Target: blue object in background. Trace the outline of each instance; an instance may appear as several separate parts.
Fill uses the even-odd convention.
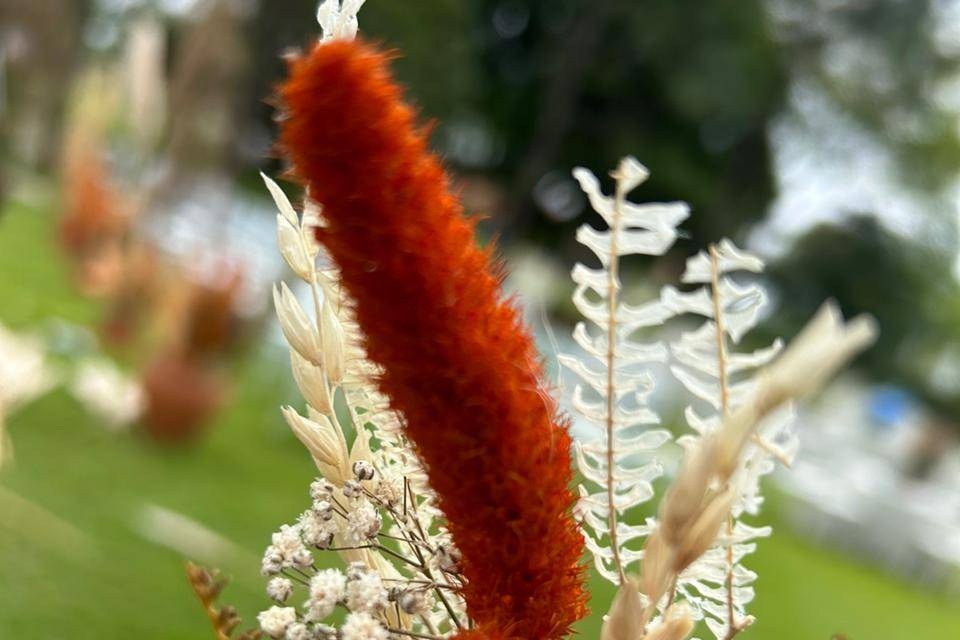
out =
[[[912,395],[904,389],[890,385],[883,385],[876,388],[869,398],[868,413],[871,420],[878,428],[891,428],[903,420],[915,405]]]

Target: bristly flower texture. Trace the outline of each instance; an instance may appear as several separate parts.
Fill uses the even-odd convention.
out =
[[[356,303],[356,319],[364,332],[368,357],[383,368],[379,386],[405,418],[405,430],[425,464],[455,542],[462,553],[467,607],[478,628],[460,637],[549,639],[563,637],[586,612],[581,536],[570,514],[572,503],[569,435],[546,388],[534,344],[514,305],[500,294],[500,265],[476,243],[473,221],[464,218],[438,158],[428,151],[426,135],[388,70],[388,56],[361,42],[336,39],[316,46],[310,53],[291,61],[291,76],[280,92],[286,111],[280,140],[297,176],[324,207],[325,227],[318,229],[318,237],[340,269],[343,284]]]

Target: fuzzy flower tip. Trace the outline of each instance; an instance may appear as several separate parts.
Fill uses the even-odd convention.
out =
[[[543,373],[533,342],[516,308],[500,294],[500,266],[476,242],[472,221],[465,219],[438,158],[428,151],[425,131],[417,126],[413,110],[403,102],[401,88],[391,79],[387,55],[364,43],[334,39],[291,62],[290,77],[280,92],[286,110],[280,142],[297,176],[323,206],[328,225],[317,235],[341,270],[342,281],[354,300],[370,358],[384,368],[378,384],[406,419],[406,432],[423,458],[462,559],[468,583],[463,596],[484,637],[561,638],[586,611],[581,557],[582,539],[571,516],[570,436],[543,384]]]

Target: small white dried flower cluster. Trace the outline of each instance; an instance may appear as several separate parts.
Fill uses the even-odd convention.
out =
[[[272,544],[266,548],[262,561],[261,572],[265,575],[275,575],[288,568],[305,569],[313,565],[313,557],[302,540],[300,530],[298,526],[283,525],[280,530],[272,535]]]
[[[468,620],[460,591],[463,585],[458,553],[439,524],[442,517],[418,459],[402,432],[401,421],[375,386],[380,370],[367,359],[353,314],[353,304],[345,294],[336,269],[317,267],[323,261],[313,228],[324,225],[321,207],[308,199],[301,216],[276,183],[263,176],[279,210],[277,221],[279,251],[293,272],[310,288],[314,313],[308,314],[285,283],[273,291],[281,331],[290,347],[293,376],[308,406],[304,414],[288,406],[281,409],[287,424],[309,452],[322,477],[310,484],[311,507],[300,515],[295,524],[280,527],[263,556],[262,573],[270,578],[266,594],[280,606],[289,602],[298,588],[305,588],[311,596],[290,621],[283,605],[265,612],[263,630],[269,636],[283,626],[285,637],[378,638],[408,632],[445,636],[467,626]],[[349,27],[361,3],[327,1],[322,9],[325,32]],[[320,570],[312,555],[319,551],[336,552],[350,566],[346,575],[332,569]],[[338,606],[350,612],[339,631],[322,623]],[[345,414],[357,429],[355,441],[349,447],[341,424]]]
[[[458,592],[462,584],[459,552],[449,542],[445,533],[425,537],[419,516],[411,509],[405,511],[398,503],[379,497],[365,485],[375,486],[377,472],[370,463],[353,465],[354,477],[339,488],[320,477],[310,484],[311,508],[302,513],[294,525],[283,525],[274,533],[262,559],[262,572],[270,578],[266,590],[268,597],[277,604],[260,614],[261,629],[268,637],[295,640],[302,638],[389,638],[392,630],[452,632],[465,621],[464,606]],[[334,568],[318,569],[313,552],[332,551],[354,555],[345,572]],[[378,550],[403,560],[408,578],[373,552]],[[339,630],[324,623],[339,606],[349,613]],[[286,606],[300,587],[307,594],[301,608]],[[392,521],[391,534],[382,534],[385,517]],[[392,548],[385,544],[390,541],[410,541]],[[400,480],[400,495],[409,488]],[[408,494],[407,505],[414,505],[413,494]]]
[[[389,623],[384,614],[390,603],[390,595],[378,573],[369,569],[361,562],[351,564],[346,574],[336,569],[317,570],[305,585],[308,595],[300,611],[290,606],[274,606],[258,615],[261,630],[269,637],[290,640],[338,639],[390,638]],[[291,597],[294,583],[288,578],[276,577],[269,582],[267,589],[268,595],[277,602],[283,603]],[[338,634],[336,628],[323,622],[339,606],[346,608],[349,613]]]
[[[9,412],[19,405],[27,402],[48,391],[53,386],[56,377],[46,352],[46,347],[42,341],[34,337],[16,333],[0,324],[0,407]]]
[[[113,431],[117,431],[129,426],[141,415],[146,401],[143,389],[137,381],[127,376],[107,359],[88,359],[79,363],[69,389],[77,400],[102,421],[107,428]]]
[[[0,467],[12,456],[12,448],[5,427],[5,417],[21,405],[33,400],[47,391],[54,385],[56,377],[47,356],[44,344],[38,339],[14,333],[0,324]]]

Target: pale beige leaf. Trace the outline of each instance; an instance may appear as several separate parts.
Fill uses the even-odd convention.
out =
[[[601,631],[601,640],[640,640],[643,636],[643,616],[644,608],[637,581],[633,578],[627,577],[621,585],[614,599],[610,610],[603,620]]]

